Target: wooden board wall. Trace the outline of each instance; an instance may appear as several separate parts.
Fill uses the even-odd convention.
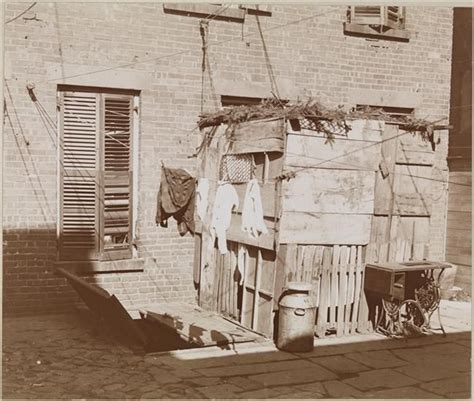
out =
[[[374,197],[375,175],[379,164],[381,147],[380,142],[384,123],[375,121],[354,121],[350,132],[345,136],[337,137],[332,144],[320,133],[303,129],[299,131],[288,129],[287,145],[284,164],[284,171],[294,171],[297,175],[282,185],[282,216],[280,228],[280,243],[317,244],[333,245],[338,244],[364,245],[369,242],[372,217],[374,209]]]
[[[396,125],[386,125],[382,138],[381,158],[380,165],[382,170],[376,173],[374,217],[372,221],[371,244],[371,249],[378,261],[404,261],[414,259],[421,259],[429,257],[429,236],[431,207],[433,194],[431,181],[434,158],[434,153],[429,143],[424,141],[419,137],[403,131]]]

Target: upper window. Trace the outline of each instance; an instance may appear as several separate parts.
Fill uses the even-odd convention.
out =
[[[344,27],[345,33],[366,36],[376,36],[376,37],[408,40],[410,36],[405,29],[405,7],[401,6],[350,6],[348,10],[348,20]]]
[[[209,3],[164,3],[163,6],[164,12],[173,14],[184,15],[212,20],[223,20],[237,22],[244,22],[246,13],[263,16],[272,16],[270,5],[231,4]]]
[[[100,91],[83,90],[79,88],[68,88],[59,90],[60,102],[60,191],[59,254],[61,260],[111,260],[131,258],[132,251],[132,150],[134,127],[136,123],[135,103],[138,99],[135,94],[128,92]]]

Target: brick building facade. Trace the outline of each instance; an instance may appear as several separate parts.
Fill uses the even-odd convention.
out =
[[[58,91],[84,87],[93,92],[109,89],[132,91],[138,100],[134,176],[134,260],[97,262],[95,268],[125,271],[91,275],[88,279],[112,292],[124,303],[130,305],[161,300],[195,301],[196,296],[192,276],[194,241],[190,235],[180,236],[173,221],[165,229],[155,224],[156,203],[161,163],[194,172],[196,161],[192,156],[200,139],[195,128],[200,110],[213,110],[221,106],[222,96],[241,101],[251,98],[269,98],[272,90],[288,101],[312,95],[328,106],[368,105],[415,111],[415,115],[433,120],[448,118],[451,68],[452,9],[445,7],[406,7],[400,36],[353,31],[347,24],[348,6],[273,5],[265,11],[245,10],[240,8],[203,5],[204,9],[182,10],[153,3],[39,3],[21,17],[15,19],[25,8],[25,3],[8,3],[5,7],[5,49],[4,218],[4,309],[6,313],[50,312],[70,308],[78,299],[65,280],[54,275],[54,267],[59,265],[57,247],[58,203]],[[447,131],[440,131],[432,184],[433,198],[430,234],[430,259],[444,259],[447,191]],[[203,71],[203,39],[200,21],[213,12],[219,15],[208,17],[207,62]]]

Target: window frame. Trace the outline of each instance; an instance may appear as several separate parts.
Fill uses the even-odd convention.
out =
[[[388,16],[390,6],[369,6],[372,7],[379,7],[379,13],[372,16],[359,17],[355,14],[356,7],[362,7],[360,6],[349,6],[347,10],[347,20],[344,24],[344,34],[352,36],[358,36],[388,40],[409,41],[411,34],[406,28],[406,6],[400,6],[398,11],[399,19],[396,23],[392,22]]]
[[[138,156],[138,141],[140,118],[139,110],[140,98],[140,91],[132,90],[70,85],[58,85],[57,89],[58,109],[58,143],[62,144],[58,148],[58,193],[57,197],[58,207],[57,236],[57,258],[58,262],[98,263],[102,262],[135,259],[136,251],[134,247],[138,201],[137,187],[138,179],[138,173],[135,167]],[[96,246],[89,257],[77,257],[63,245],[64,185],[65,168],[64,163],[64,96],[68,93],[81,93],[95,96],[95,157],[95,217],[94,221]],[[128,175],[128,237],[127,246],[115,249],[107,249],[104,242],[105,238],[104,224],[105,218],[105,153],[106,149],[105,140],[105,125],[106,99],[125,99],[130,101],[129,128],[129,148],[127,172],[123,170],[114,174],[118,177]],[[80,172],[79,168],[70,168],[70,170]],[[71,256],[67,256],[67,252],[71,252]]]

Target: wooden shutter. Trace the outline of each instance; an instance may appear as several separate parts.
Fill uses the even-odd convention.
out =
[[[102,168],[103,173],[102,177],[101,194],[104,200],[101,204],[101,238],[102,259],[121,259],[131,257],[132,253],[132,223],[132,187],[131,156],[133,117],[133,96],[104,94],[102,99],[103,119],[103,133],[101,137],[103,153]]]
[[[365,25],[381,25],[381,16],[382,6],[351,6],[351,23]]]
[[[404,7],[396,6],[351,6],[351,23],[363,25],[376,25],[389,27],[395,29],[402,29],[404,22]]]
[[[384,25],[394,29],[404,29],[404,12],[405,8],[398,6],[387,6],[383,7],[384,11]]]
[[[61,92],[60,124],[61,128],[61,144],[60,199],[60,260],[86,260],[97,259],[99,251],[98,188],[98,129],[98,96],[92,93],[74,92]]]

